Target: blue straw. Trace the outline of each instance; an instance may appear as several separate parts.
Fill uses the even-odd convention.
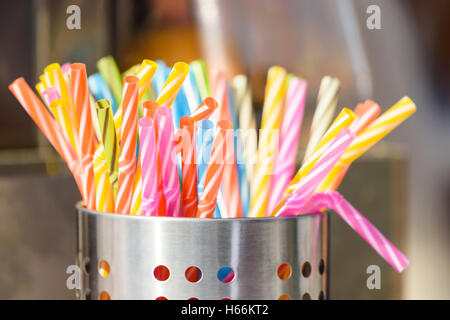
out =
[[[90,91],[94,97],[96,101],[103,99],[108,100],[111,104],[113,115],[117,111],[118,105],[111,91],[106,83],[100,73],[96,73],[88,77],[88,86]]]

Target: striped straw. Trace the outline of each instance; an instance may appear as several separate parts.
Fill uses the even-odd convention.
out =
[[[351,145],[346,151],[323,183],[325,186],[320,186],[320,190],[329,190],[337,187],[339,182],[341,181],[345,172],[349,168],[350,164],[375,145],[379,141],[398,126],[416,111],[416,107],[413,101],[408,97],[404,97],[384,113],[357,136]]]
[[[121,128],[121,133],[122,139],[120,143],[119,159],[118,164],[118,188],[115,205],[115,212],[123,214],[130,214],[131,203],[135,178],[136,166],[136,153],[137,131],[137,117],[138,89],[139,79],[133,76],[129,76],[123,79],[124,81],[122,104],[123,110],[123,122]]]
[[[355,113],[356,117],[354,122],[348,128],[357,136],[369,126],[378,116],[380,112],[380,108],[374,101],[368,100],[364,103],[359,104],[355,109]],[[333,168],[327,176],[322,182],[316,191],[316,192],[320,192],[332,190],[336,190],[342,181],[346,173],[350,167],[350,164],[344,164],[340,161],[333,167]]]
[[[137,103],[139,103],[145,94],[158,67],[156,63],[151,60],[145,59],[141,64],[137,72],[136,76],[139,80],[138,99]],[[115,125],[117,138],[120,143],[121,139],[121,135],[122,115],[123,111],[122,104],[119,107],[117,111],[114,115],[114,123]]]
[[[156,110],[157,126],[158,133],[157,137],[158,141],[157,144],[159,149],[161,162],[161,168],[164,194],[166,202],[166,212],[168,216],[182,216],[181,205],[181,194],[180,185],[176,160],[176,156],[174,148],[174,135],[172,115],[172,110],[168,107],[160,107]]]
[[[57,88],[54,86],[50,86],[52,87],[47,88],[42,91],[42,98],[45,104],[49,107],[52,101],[59,99],[61,99],[61,97],[59,93]]]
[[[197,217],[204,218],[211,218],[216,207],[217,197],[222,181],[226,160],[230,153],[233,154],[233,145],[232,132],[233,126],[231,121],[223,120],[216,123],[219,131],[214,140],[210,160],[207,169],[204,187],[199,200],[197,213]]]
[[[18,78],[10,84],[8,88],[14,95],[19,102],[40,129],[49,142],[65,161],[69,169],[74,177],[83,199],[87,202],[85,197],[83,185],[81,177],[81,170],[78,158],[70,143],[66,138],[61,128],[49,112],[23,78]]]
[[[122,96],[122,91],[123,87],[122,80],[119,69],[115,60],[112,56],[107,56],[100,59],[97,63],[97,67],[104,80],[105,80],[111,91],[117,103],[121,102]]]
[[[399,250],[369,221],[342,196],[338,192],[332,191],[327,192],[318,193],[313,196],[305,207],[300,210],[299,214],[305,214],[313,212],[320,212],[322,208],[326,207],[333,210],[356,232],[389,264],[398,272],[402,272],[409,264],[408,258]]]
[[[99,127],[102,134],[100,140],[103,146],[110,180],[110,184],[113,186],[114,200],[117,194],[118,184],[118,171],[119,151],[119,147],[116,135],[116,130],[114,126],[113,113],[111,103],[107,100],[100,100],[96,102],[97,117],[99,122]]]
[[[270,180],[276,158],[278,146],[271,146],[278,133],[283,107],[286,88],[286,71],[280,67],[277,66],[269,68],[263,110],[262,123],[261,125],[262,133],[260,137],[258,151],[258,160],[251,189],[251,206],[249,214],[250,217],[262,217],[266,214],[268,200],[270,192]]]
[[[315,191],[323,179],[332,168],[353,140],[355,136],[345,127],[332,141],[329,146],[311,170],[300,182],[294,185],[295,191],[291,193],[281,208],[276,214],[276,216],[288,216],[297,214],[299,211],[306,203]]]
[[[225,205],[227,209],[226,211],[231,215],[230,217],[243,217],[243,206],[241,194],[241,189],[236,158],[230,158],[227,162],[225,166],[223,178],[223,183],[221,187],[221,191],[223,195]],[[212,119],[216,121],[223,120],[233,121],[232,112],[231,114],[232,108],[229,99],[227,79],[223,72],[215,71],[217,72],[212,73],[211,80],[211,86],[213,91],[213,95],[219,104],[218,112],[215,112]],[[248,190],[248,186],[246,187],[246,181],[242,186],[242,190]],[[222,217],[227,217],[224,212],[220,212]]]
[[[96,146],[96,141],[92,119],[86,70],[86,66],[81,63],[74,63],[70,65],[72,86],[74,97],[75,113],[78,120],[78,140],[80,147],[80,159],[82,174],[83,185],[85,189],[85,193],[87,200],[86,207],[89,209],[95,210],[95,181],[93,169],[93,157]]]
[[[146,117],[139,120],[140,150],[140,157],[142,172],[142,210],[144,215],[149,216],[154,216],[158,215],[159,198],[158,191],[158,175],[156,174],[157,168],[158,151],[156,145],[154,119]]]
[[[174,64],[174,65],[161,91],[160,91],[156,101],[160,106],[169,107],[171,106],[177,94],[181,87],[181,86],[189,71],[189,67],[186,63],[182,62],[178,62]]]
[[[112,213],[114,210],[114,200],[113,189],[110,183],[108,169],[106,158],[102,142],[97,147],[93,160],[93,167],[95,180],[96,192],[96,209],[101,212],[105,212]]]
[[[55,118],[61,127],[64,133],[66,138],[70,143],[72,147],[75,151],[77,155],[80,155],[80,148],[78,140],[79,139],[77,129],[73,121],[73,117],[70,116],[68,106],[63,99],[56,99],[49,104],[49,108],[52,112]]]
[[[316,109],[313,116],[310,131],[310,137],[305,151],[304,162],[311,156],[327,129],[333,117],[338,101],[338,95],[340,84],[338,79],[326,76],[322,78],[319,90]]]
[[[181,158],[182,162],[182,179],[183,183],[182,192],[183,216],[188,217],[195,217],[198,203],[197,188],[197,181],[198,177],[197,170],[196,147],[194,120],[192,117],[185,116],[180,119],[180,129],[183,133],[182,138]]]
[[[271,189],[270,198],[266,214],[271,213],[282,198],[284,191],[291,180],[295,170],[297,156],[298,142],[300,135],[306,97],[306,92],[307,86],[306,81],[300,79],[296,77],[292,77],[289,82],[286,100],[286,108],[281,128],[280,139],[280,145],[279,160],[275,169],[271,179]]]

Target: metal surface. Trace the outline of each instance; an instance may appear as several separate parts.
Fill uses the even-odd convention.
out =
[[[294,299],[326,297],[327,282],[328,214],[322,214],[288,218],[205,219],[158,217],[142,217],[100,213],[87,210],[77,205],[78,233],[78,252],[77,261],[82,271],[81,299],[98,299],[103,291],[113,299],[155,299],[162,296],[168,299],[187,299],[191,298],[204,299],[277,299],[284,294]],[[185,276],[186,268],[196,266],[202,271],[202,277],[198,283],[190,283]],[[223,267],[231,267],[235,273],[234,279],[228,283],[223,283],[218,280],[218,270]],[[170,271],[170,277],[165,281],[156,280],[153,270],[159,265],[165,265]],[[288,279],[282,281],[277,272],[280,265],[288,262],[293,272]],[[110,267],[110,274],[104,278],[99,272],[99,264],[101,260],[107,261]],[[302,266],[309,262],[312,272],[306,278],[302,273]],[[325,267],[322,275],[319,271],[322,258]]]

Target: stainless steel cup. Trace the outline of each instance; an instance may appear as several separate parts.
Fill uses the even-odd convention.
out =
[[[80,299],[280,299],[323,299],[327,297],[328,251],[328,217],[327,213],[287,218],[256,218],[208,219],[157,217],[145,217],[103,213],[87,210],[77,204],[78,245],[77,263],[82,269]]]

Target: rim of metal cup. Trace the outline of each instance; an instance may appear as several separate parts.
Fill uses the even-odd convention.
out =
[[[281,217],[251,217],[229,218],[208,218],[186,217],[157,216],[141,216],[125,214],[121,214],[105,212],[102,212],[85,208],[84,201],[78,201],[75,206],[78,211],[82,211],[92,215],[96,215],[101,216],[107,215],[112,218],[137,219],[156,219],[160,220],[189,221],[195,221],[205,223],[215,223],[237,221],[248,221],[246,222],[255,221],[266,222],[270,221],[291,220],[295,220],[310,217],[319,214],[325,214],[329,211],[325,211],[320,213],[312,213],[299,215],[295,216]]]

